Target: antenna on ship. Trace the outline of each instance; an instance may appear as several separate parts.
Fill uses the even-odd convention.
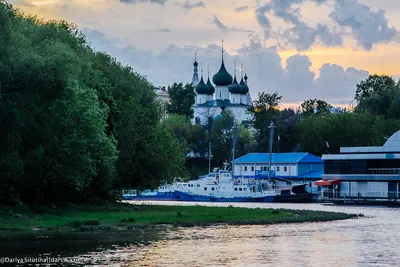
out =
[[[209,161],[208,171],[210,174],[211,170],[211,160],[212,156],[211,151],[211,142],[209,142],[209,151],[208,149]]]
[[[276,127],[272,121],[271,120],[269,127],[268,127],[270,130],[269,148],[269,171],[268,178],[271,183],[271,175],[272,169],[271,171],[272,163],[272,150],[273,142],[274,128]]]
[[[232,169],[232,178],[234,178],[234,163],[235,157],[236,145],[236,141],[237,127],[236,122],[234,119],[233,134],[233,138],[232,155],[232,165],[231,163]]]

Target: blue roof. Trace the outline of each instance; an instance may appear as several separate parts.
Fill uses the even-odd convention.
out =
[[[306,152],[295,152],[291,153],[272,153],[272,163],[323,163],[324,161],[320,158]],[[269,163],[269,153],[250,153],[235,160],[234,163]]]

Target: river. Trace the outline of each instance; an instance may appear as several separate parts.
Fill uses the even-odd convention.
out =
[[[131,242],[109,246],[93,246],[87,251],[83,253],[72,253],[75,264],[69,263],[63,266],[78,266],[84,264],[102,266],[221,266],[312,266],[320,267],[343,266],[349,267],[356,266],[400,266],[400,253],[399,249],[400,231],[400,209],[387,207],[341,206],[314,204],[242,203],[236,203],[232,206],[245,207],[306,209],[312,210],[346,212],[351,213],[362,213],[366,217],[341,221],[314,223],[290,224],[259,226],[224,226],[185,228],[167,228],[163,234],[152,239],[142,236]],[[173,202],[162,202],[163,205],[194,205],[197,203]],[[40,255],[57,255],[68,256],[65,251],[61,252],[49,251]],[[201,203],[201,205],[214,206],[233,205],[220,203]]]

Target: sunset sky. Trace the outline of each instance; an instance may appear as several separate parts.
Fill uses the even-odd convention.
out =
[[[286,104],[298,103],[310,98],[321,98],[333,104],[349,104],[354,97],[356,84],[370,74],[374,73],[400,76],[400,41],[398,28],[400,28],[400,1],[394,0],[209,0],[198,1],[194,0],[37,0],[9,0],[25,13],[36,14],[45,19],[65,19],[79,26],[86,35],[88,40],[96,50],[106,51],[122,63],[131,65],[137,71],[145,75],[156,85],[166,85],[176,82],[187,82],[191,80],[194,52],[197,51],[198,63],[203,63],[204,75],[207,76],[207,68],[209,64],[211,76],[218,70],[221,60],[221,40],[224,39],[226,65],[232,74],[235,59],[237,63],[238,76],[240,73],[240,62],[244,62],[244,68],[249,78],[249,85],[253,100],[260,91],[279,92]]]

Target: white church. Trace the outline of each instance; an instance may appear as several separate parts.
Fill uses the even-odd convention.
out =
[[[194,112],[194,116],[193,123],[205,125],[219,116],[224,109],[231,110],[237,122],[240,123],[251,120],[254,116],[247,110],[252,106],[252,102],[247,83],[248,76],[246,74],[243,78],[243,69],[241,72],[241,79],[239,84],[236,77],[236,67],[234,71],[234,77],[231,76],[226,69],[224,64],[223,49],[222,52],[222,60],[220,70],[213,76],[212,80],[215,86],[210,82],[210,77],[208,77],[207,82],[204,82],[203,73],[201,73],[201,77],[199,81],[198,68],[196,57],[193,65],[194,67],[194,71],[191,83],[195,88],[196,94],[196,101],[192,108]]]

